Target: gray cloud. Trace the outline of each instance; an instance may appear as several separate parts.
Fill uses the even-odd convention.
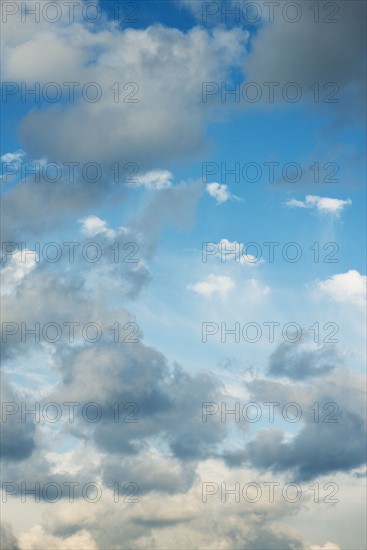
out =
[[[298,432],[287,437],[284,431],[277,427],[273,429],[261,429],[253,440],[247,442],[244,450],[235,452],[225,451],[224,458],[232,466],[247,463],[262,470],[291,474],[299,480],[307,481],[323,475],[338,472],[347,472],[364,464],[366,460],[366,425],[364,416],[365,404],[365,392],[361,389],[362,377],[346,369],[338,368],[331,375],[323,379],[323,384],[318,386],[303,384],[294,385],[277,383],[264,379],[255,380],[247,383],[253,401],[264,401],[279,402],[282,408],[286,403],[296,402],[302,410],[302,423]],[[315,420],[314,405],[319,404],[320,415]]]
[[[298,22],[292,23],[285,20],[279,13],[272,23],[266,23],[252,40],[252,52],[245,61],[246,82],[279,82],[281,86],[290,82],[297,82],[302,86],[304,96],[312,98],[312,92],[307,88],[316,82],[320,83],[321,101],[332,89],[322,91],[322,86],[328,82],[334,82],[340,87],[339,102],[335,105],[323,105],[334,110],[334,116],[341,112],[342,116],[358,112],[365,100],[365,79],[366,69],[362,53],[366,46],[365,20],[366,16],[366,4],[358,0],[342,1],[335,4],[338,12],[331,18],[339,22],[329,22],[327,17],[331,8],[326,1],[319,2],[320,18],[318,23],[314,22],[313,2],[308,0],[301,3],[302,16]]]
[[[334,473],[338,471],[347,471],[360,466],[366,461],[366,455],[364,441],[366,436],[363,418],[349,412],[344,412],[339,424],[310,424],[304,428],[290,441],[286,440],[282,432],[275,430],[262,430],[255,440],[248,443],[245,454],[250,463],[261,469],[270,469],[275,472],[281,472],[292,471],[298,480],[307,481],[326,474]]]
[[[18,415],[13,415],[9,414],[6,419],[2,419],[0,438],[0,452],[1,458],[7,461],[13,461],[17,462],[22,461],[30,457],[35,448],[35,425],[27,416],[26,422],[20,422]],[[10,413],[13,408],[13,404],[21,401],[20,397],[12,389],[3,375],[1,387],[1,399],[3,411],[8,410]]]
[[[280,377],[284,376],[294,380],[305,380],[309,378],[325,375],[338,366],[342,365],[342,359],[337,349],[329,344],[324,345],[316,349],[304,347],[301,342],[289,344],[291,343],[282,342],[278,347],[269,357],[268,375],[275,377]]]
[[[11,525],[7,523],[1,522],[0,537],[0,546],[2,550],[19,550],[18,542],[12,530]]]
[[[38,235],[57,229],[73,221],[76,216],[80,216],[97,207],[101,200],[108,201],[108,194],[111,182],[106,181],[95,184],[84,182],[80,179],[74,183],[63,181],[53,184],[43,179],[39,182],[35,182],[31,177],[5,193],[2,199],[4,216],[3,223],[3,234],[2,239],[6,241],[24,239],[25,234],[29,235],[32,233]],[[126,195],[126,191],[120,188],[117,196],[121,199]]]
[[[26,150],[34,158],[46,157],[55,161],[97,162],[110,164],[116,162],[136,162],[143,170],[156,168],[175,159],[196,155],[204,146],[203,138],[207,121],[203,108],[201,93],[202,81],[224,79],[230,66],[240,65],[248,33],[240,29],[215,29],[211,33],[197,26],[186,33],[157,25],[141,30],[128,29],[117,33],[113,27],[106,26],[103,33],[91,33],[85,28],[76,41],[74,25],[65,27],[61,24],[53,27],[55,43],[60,42],[59,48],[66,46],[75,53],[76,66],[71,63],[69,73],[66,64],[59,78],[63,82],[76,80],[82,84],[95,81],[102,88],[102,96],[99,102],[89,103],[80,99],[71,104],[53,105],[29,112],[21,122],[20,135]],[[38,29],[37,38],[32,37],[32,27],[27,26],[20,38],[20,43],[7,37],[11,27],[5,29],[4,44],[8,57],[14,61],[6,66],[6,76],[15,80],[33,81],[27,66],[37,65],[35,60],[41,48],[44,56],[51,57],[38,78],[40,82],[49,82],[53,67],[52,58],[58,55],[58,50],[44,50],[42,28]],[[117,102],[110,88],[114,82],[133,83],[136,90],[133,104],[122,89]],[[18,56],[28,38],[27,64]],[[93,63],[84,53],[93,51]]]
[[[130,344],[113,349],[109,346],[100,346],[98,350],[83,350],[75,357],[67,379],[50,398],[61,402],[67,398],[85,402],[97,401],[106,409],[113,403],[117,402],[123,404],[133,402],[139,406],[138,423],[117,424],[113,422],[112,413],[103,421],[87,426],[82,421],[73,430],[74,436],[91,437],[98,448],[104,452],[134,454],[141,452],[151,438],[161,436],[175,457],[184,460],[202,459],[214,452],[216,445],[222,441],[226,433],[226,427],[219,423],[214,423],[209,427],[201,421],[202,400],[217,401],[221,398],[221,386],[214,376],[201,373],[190,375],[177,365],[173,370],[169,368],[163,355],[155,350],[139,344]]]

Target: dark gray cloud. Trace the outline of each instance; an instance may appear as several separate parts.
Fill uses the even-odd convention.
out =
[[[345,116],[352,113],[357,114],[365,100],[365,82],[366,68],[363,55],[366,45],[366,3],[358,0],[345,0],[335,3],[337,13],[332,17],[327,17],[332,7],[326,0],[318,3],[320,11],[319,22],[315,23],[315,4],[310,0],[300,3],[302,15],[299,21],[291,23],[279,14],[272,23],[266,23],[252,40],[252,51],[245,61],[246,82],[278,82],[280,87],[289,82],[300,83],[304,97],[313,98],[312,92],[308,87],[320,82],[321,98],[319,104],[334,111],[334,116]],[[339,101],[336,105],[322,103],[326,93],[332,92],[331,88],[326,91],[321,88],[328,82],[334,82],[340,87]],[[335,19],[335,23],[327,20]]]
[[[31,456],[36,446],[35,441],[35,426],[28,415],[22,423],[20,414],[5,414],[7,410],[10,413],[14,411],[14,409],[21,400],[20,396],[15,393],[9,385],[3,375],[1,386],[2,418],[0,437],[0,455],[3,460],[19,462],[23,461]]]
[[[297,480],[306,481],[325,475],[341,471],[347,472],[364,464],[366,457],[365,439],[366,435],[363,418],[349,412],[344,413],[338,424],[309,424],[300,431],[290,442],[281,431],[273,430],[262,430],[254,440],[248,443],[244,454],[246,458],[252,465],[264,470],[269,469],[275,472],[292,472]]]
[[[307,481],[328,474],[339,472],[348,472],[365,464],[366,458],[366,450],[365,393],[360,385],[362,381],[361,377],[350,370],[339,368],[323,379],[323,383],[318,385],[300,384],[294,385],[277,383],[270,380],[261,379],[246,383],[251,395],[251,401],[267,401],[280,403],[279,411],[287,403],[296,402],[302,411],[301,423],[292,425],[295,427],[300,426],[297,432],[288,435],[278,426],[272,429],[261,429],[253,440],[247,442],[243,449],[235,452],[227,451],[223,455],[228,464],[235,466],[246,463],[260,470],[285,473],[301,481]],[[319,415],[315,415],[315,404],[318,404]]]

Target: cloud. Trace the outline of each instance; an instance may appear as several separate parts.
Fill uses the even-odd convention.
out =
[[[224,506],[219,493],[205,504],[202,500],[202,481],[215,480],[219,487],[222,480],[229,487],[233,487],[236,480],[244,483],[254,479],[255,472],[243,468],[232,471],[220,461],[208,460],[200,464],[196,471],[195,482],[189,490],[184,492],[180,489],[173,494],[162,495],[156,492],[142,496],[136,506],[112,502],[112,491],[106,490],[100,502],[91,505],[82,501],[78,504],[56,503],[44,514],[42,524],[21,535],[22,548],[27,549],[25,543],[29,541],[41,543],[39,548],[44,548],[42,540],[49,542],[48,548],[59,549],[64,540],[69,543],[72,536],[88,534],[98,548],[145,549],[161,549],[180,548],[189,550],[196,548],[231,550],[240,550],[244,548],[279,550],[303,550],[306,546],[300,531],[281,523],[281,518],[285,515],[295,516],[298,508],[296,504],[286,503],[276,491],[275,502],[269,503],[265,497],[255,504],[242,500],[237,504],[231,495]]]
[[[323,546],[315,545],[307,546],[305,550],[341,550],[341,548],[338,544],[331,542],[327,541]]]
[[[159,352],[140,343],[121,346],[99,346],[99,350],[82,349],[72,358],[66,382],[58,386],[49,398],[58,402],[68,399],[86,402],[99,402],[103,408],[105,420],[88,427],[80,416],[73,430],[74,435],[84,440],[86,437],[95,443],[97,448],[106,452],[121,454],[128,458],[135,456],[144,451],[150,438],[164,435],[165,444],[169,446],[173,455],[182,460],[193,460],[213,452],[216,446],[226,433],[225,426],[213,426],[212,431],[200,421],[203,394],[215,401],[221,397],[221,385],[215,376],[200,372],[192,376],[177,365],[172,369],[168,367],[165,357]],[[123,437],[118,436],[118,424],[114,423],[109,407],[114,401],[123,404],[134,401],[139,408],[139,423],[125,423]],[[136,460],[130,464],[130,470],[140,467]],[[184,415],[186,423],[181,423]]]
[[[312,209],[316,209],[318,212],[334,214],[334,215],[339,216],[340,214],[347,205],[351,205],[352,201],[349,199],[343,200],[339,199],[309,195],[305,196],[305,201],[301,201],[294,199],[287,201],[286,205],[290,207],[294,207]]]
[[[80,179],[72,184],[66,180],[61,181],[56,184],[52,184],[41,177],[39,182],[28,180],[8,191],[3,197],[3,241],[24,240],[24,234],[41,234],[56,228],[59,229],[63,226],[74,221],[76,216],[86,214],[103,200],[108,200],[109,189],[100,182],[95,184],[87,184]],[[127,193],[126,187],[119,187],[114,194],[114,201],[123,199]],[[47,215],[35,216],[34,213],[40,211],[47,212]]]
[[[227,262],[231,260],[238,263],[242,265],[252,266],[256,266],[265,262],[262,258],[257,258],[250,254],[244,254],[244,250],[247,244],[235,241],[230,241],[224,238],[219,241],[218,245],[219,249],[214,255],[223,262]]]
[[[5,418],[2,422],[0,437],[1,446],[0,447],[2,460],[10,461],[17,463],[23,461],[31,456],[36,446],[35,439],[35,424],[27,416],[24,422],[19,422],[19,414],[11,414],[17,403],[21,403],[21,396],[12,389],[5,376],[2,376],[1,393],[1,400]]]
[[[303,380],[314,377],[325,375],[338,366],[342,365],[342,359],[336,349],[328,344],[320,346],[310,344],[300,341],[293,343],[282,342],[270,356],[268,371],[269,375],[276,377],[280,377],[284,376],[294,380]]]
[[[206,189],[210,196],[216,199],[217,203],[220,204],[226,202],[230,200],[239,200],[238,197],[230,193],[228,186],[225,184],[213,183],[209,183],[211,184],[207,184]]]
[[[64,537],[55,536],[48,533],[39,525],[35,525],[28,533],[21,534],[19,538],[20,550],[98,550],[98,547],[96,543],[89,532],[83,529],[70,536]]]
[[[2,428],[4,478],[20,483],[77,481],[82,484],[98,479],[103,486],[103,501],[93,506],[83,501],[69,505],[66,498],[51,506],[34,504],[35,524],[16,539],[7,526],[3,533],[4,547],[68,549],[121,548],[141,550],[145,548],[302,549],[308,548],[300,532],[283,525],[281,519],[296,514],[297,508],[284,502],[224,506],[219,498],[213,507],[202,505],[200,483],[210,473],[220,484],[223,472],[229,481],[258,479],[264,469],[283,477],[295,474],[304,480],[332,471],[347,472],[362,462],[363,421],[362,379],[328,366],[338,358],[324,348],[309,350],[307,346],[279,347],[269,360],[269,374],[284,376],[294,384],[255,380],[250,389],[255,400],[299,400],[307,411],[299,432],[291,438],[281,431],[261,431],[234,457],[231,430],[219,417],[204,425],[201,416],[203,400],[221,403],[231,392],[213,372],[194,372],[196,362],[184,368],[171,363],[164,354],[144,342],[141,329],[136,343],[114,342],[110,328],[117,319],[121,326],[135,318],[126,305],[140,295],[151,276],[148,270],[166,226],[190,228],[199,197],[206,191],[200,180],[172,185],[172,172],[156,167],[173,165],[174,159],[197,155],[205,144],[204,137],[209,118],[200,96],[202,81],[221,82],[246,62],[249,33],[240,28],[207,30],[200,26],[187,31],[155,25],[140,29],[122,29],[105,18],[98,25],[54,23],[21,24],[12,16],[4,29],[4,77],[28,84],[66,81],[97,82],[103,90],[101,101],[94,104],[83,101],[78,92],[74,104],[37,105],[24,118],[19,131],[28,154],[57,161],[98,162],[105,174],[99,184],[89,184],[80,177],[72,186],[65,179],[53,185],[43,179],[34,185],[28,181],[4,195],[6,233],[13,239],[32,240],[35,234],[62,241],[80,239],[80,249],[91,238],[102,248],[103,260],[95,265],[84,261],[79,253],[73,265],[64,258],[56,264],[30,258],[23,264],[16,253],[3,270],[15,282],[4,298],[4,318],[31,326],[52,322],[97,322],[104,328],[102,341],[90,344],[78,338],[71,346],[64,337],[57,343],[19,345],[20,335],[4,344],[6,366],[4,393],[6,401],[24,401],[31,408],[34,396],[28,380],[34,375],[39,402],[97,402],[103,410],[102,421],[88,424],[79,412],[73,424],[22,423],[15,415]],[[197,294],[215,298],[241,288],[241,302],[246,306],[268,294],[271,289],[254,278],[240,282],[234,277],[212,274],[187,287]],[[138,184],[155,193],[144,193],[142,205],[131,204],[136,217],[127,220],[132,185],[127,181],[119,185],[112,181],[111,163],[136,162],[139,168]],[[137,480],[142,497],[138,506],[115,505],[109,487],[115,480]],[[315,401],[335,400],[340,406],[340,425],[312,424],[308,407]],[[110,405],[135,402],[139,407],[139,423],[114,423]],[[129,240],[138,244],[139,265],[115,261],[111,248],[111,238],[123,248]],[[116,103],[110,85],[116,82],[135,82],[139,103],[124,103],[122,91]],[[213,183],[206,190],[219,203],[237,199],[224,184]],[[338,211],[342,208],[324,202],[337,200],[317,197],[316,210]],[[23,151],[3,155],[7,161],[16,162],[23,158]],[[37,375],[40,365],[52,380],[48,385]],[[243,243],[222,239],[219,245],[239,248]],[[322,374],[324,384],[319,388],[308,380]],[[113,218],[122,217],[115,225],[104,212],[113,205]],[[270,31],[264,24],[254,39],[258,56],[257,37]],[[14,390],[28,375],[21,394]],[[249,254],[240,262],[256,265]],[[245,459],[253,468],[235,467]],[[317,542],[330,540],[325,536],[308,538]],[[295,36],[284,36],[287,49]],[[242,445],[244,430],[234,439]],[[19,514],[9,511],[19,525]],[[279,55],[270,47],[266,55]],[[48,507],[41,520],[42,506]],[[11,375],[14,387],[6,381]]]
[[[36,268],[38,259],[35,251],[29,250],[24,248],[22,251],[18,250],[11,255],[10,260],[8,258],[8,264],[3,264],[4,266],[0,271],[2,280],[1,291],[1,295],[9,295],[15,292],[24,279]]]
[[[298,13],[284,12],[280,6],[275,9],[273,21],[267,21],[267,12],[260,1],[259,5],[265,20],[251,40],[252,52],[243,60],[247,82],[268,82],[276,84],[279,92],[276,97],[282,97],[281,90],[289,83],[297,83],[301,89],[302,99],[308,99],[310,103],[334,110],[334,116],[348,118],[351,113],[355,117],[365,103],[365,79],[366,69],[363,56],[360,52],[366,49],[366,36],[364,26],[366,15],[366,4],[357,0],[339,3],[335,15],[329,13],[330,6],[326,0],[318,3],[320,8],[318,20],[313,8],[313,0],[304,0],[298,7]],[[324,102],[333,91],[338,90],[334,95],[335,105]],[[319,97],[315,96],[315,82],[319,87]],[[294,16],[298,21],[290,21]],[[328,84],[332,85],[328,88],[322,88]]]
[[[97,216],[92,215],[85,218],[78,220],[82,225],[82,232],[88,237],[93,237],[97,235],[102,234],[109,238],[114,238],[116,235],[116,231],[108,228],[106,222]]]
[[[153,254],[157,246],[163,228],[170,224],[185,230],[194,224],[197,204],[203,192],[202,182],[189,180],[178,185],[162,189],[151,195],[146,206],[142,211],[138,213],[132,226],[144,236],[144,249],[148,258]]]
[[[256,379],[245,384],[250,392],[250,401],[259,402],[278,402],[282,405],[295,401],[302,409],[301,428],[294,434],[288,434],[278,427],[259,430],[255,438],[246,442],[246,448],[238,452],[224,451],[224,457],[232,466],[246,463],[263,471],[278,473],[285,473],[300,481],[307,481],[336,472],[346,472],[364,465],[366,460],[365,443],[366,432],[365,407],[366,403],[365,376],[343,368],[337,368],[323,378],[323,384],[299,384],[295,385],[274,382],[266,379]],[[314,407],[317,402],[319,404],[320,416],[315,420],[314,412],[309,407]]]
[[[250,33],[240,28],[228,29],[216,28],[209,31],[197,26],[186,32],[157,25],[141,29],[118,30],[112,22],[104,21],[100,28],[94,32],[80,22],[67,25],[61,21],[53,24],[52,33],[44,21],[35,27],[30,22],[21,29],[9,18],[3,37],[4,56],[7,60],[4,67],[4,79],[29,83],[80,82],[74,102],[44,105],[42,109],[35,108],[24,117],[20,126],[20,135],[26,151],[35,158],[43,156],[58,162],[77,161],[85,164],[92,159],[102,165],[111,179],[110,165],[117,162],[122,166],[130,161],[136,163],[143,174],[167,162],[196,155],[204,146],[204,137],[207,124],[206,108],[201,99],[202,82],[223,80],[231,67],[240,67]],[[86,101],[81,97],[83,85],[95,81],[101,90],[100,100],[94,103]],[[119,93],[110,89],[117,82],[121,83]],[[72,61],[60,65],[61,57]],[[44,62],[39,64],[41,54]]]
[[[226,276],[222,276],[213,274],[209,274],[205,281],[198,282],[194,284],[189,284],[187,287],[188,289],[193,291],[200,295],[209,296],[213,294],[217,293],[221,295],[226,295],[235,285],[234,281],[230,277]]]
[[[323,295],[340,304],[350,304],[363,309],[366,303],[366,292],[367,276],[361,274],[356,270],[349,270],[348,272],[334,275],[327,279],[316,283],[316,288],[319,294]]]
[[[132,183],[131,186],[143,186],[148,189],[155,190],[159,190],[164,189],[172,185],[171,181],[173,177],[173,175],[170,171],[166,170],[152,170],[142,175],[138,176],[136,184]]]
[[[264,470],[270,469],[274,472],[292,471],[297,480],[308,481],[323,475],[334,473],[338,471],[347,471],[360,466],[365,463],[365,449],[361,443],[366,437],[363,419],[355,415],[344,412],[342,420],[339,424],[310,424],[289,442],[282,430],[262,429],[255,439],[247,444],[246,454],[250,464]]]
[[[19,550],[18,542],[13,532],[11,525],[2,521],[0,527],[1,525],[0,534],[0,546],[2,550]]]
[[[19,150],[13,153],[7,153],[2,155],[1,157],[1,161],[5,163],[13,162],[17,162],[17,163],[21,162],[25,155],[25,153],[23,150]]]

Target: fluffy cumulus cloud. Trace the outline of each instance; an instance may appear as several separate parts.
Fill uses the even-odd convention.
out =
[[[198,26],[185,33],[177,29],[154,25],[144,29],[126,29],[121,33],[112,22],[105,24],[103,29],[93,32],[78,22],[67,25],[62,21],[54,24],[51,33],[50,24],[44,21],[37,25],[27,24],[20,31],[16,29],[16,21],[10,18],[4,30],[4,77],[8,80],[43,84],[54,81],[81,83],[74,102],[53,105],[31,112],[22,120],[21,133],[25,148],[36,158],[42,156],[59,161],[98,162],[107,166],[115,162],[123,163],[134,162],[144,171],[172,159],[195,153],[202,147],[205,122],[201,92],[202,81],[224,79],[229,66],[240,65],[249,35],[245,30],[217,28],[210,32]],[[96,102],[88,102],[79,97],[84,85],[92,82],[98,83],[100,99]],[[116,82],[120,83],[120,89],[111,90]],[[40,54],[45,60],[39,64]]]
[[[329,213],[334,215],[339,216],[346,206],[351,205],[352,201],[349,199],[345,200],[311,195],[307,195],[304,201],[293,199],[288,200],[286,204],[289,207],[296,208],[300,208],[315,209],[321,213]]]
[[[350,270],[347,272],[333,275],[327,279],[316,283],[316,288],[319,294],[324,296],[338,303],[347,305],[350,304],[359,308],[364,308],[366,304],[367,277],[361,274],[356,270]]]
[[[225,452],[225,458],[231,464],[247,463],[264,471],[277,473],[292,472],[294,480],[308,481],[324,475],[333,474],[361,467],[365,462],[366,456],[364,443],[366,436],[366,423],[363,411],[366,401],[365,376],[341,367],[324,376],[322,385],[316,386],[306,382],[294,385],[284,382],[276,382],[270,379],[256,379],[247,383],[251,402],[268,402],[276,403],[277,414],[284,414],[284,405],[288,403],[296,404],[297,414],[293,409],[292,418],[298,418],[303,423],[297,433],[289,433],[277,427],[261,429],[253,440],[247,442],[246,447],[239,451]]]
[[[219,461],[209,460],[202,463],[197,472],[196,480],[190,490],[162,497],[158,492],[145,497],[134,507],[113,501],[111,494],[93,505],[84,502],[65,504],[55,503],[43,517],[42,523],[22,532],[19,537],[19,549],[51,548],[57,550],[63,548],[132,548],[136,550],[146,548],[159,549],[180,548],[185,549],[202,548],[230,550],[247,547],[259,550],[265,549],[308,550],[312,548],[329,548],[323,537],[317,536],[317,544],[312,544],[303,538],[299,530],[280,521],[281,517],[295,518],[299,504],[285,501],[276,487],[273,502],[269,503],[263,490],[260,499],[255,503],[249,500],[254,496],[248,492],[248,500],[243,498],[241,489],[249,479],[254,479],[254,470],[244,468],[230,469]],[[316,521],[317,514],[325,513],[327,507],[322,503],[312,507],[311,499],[307,498],[307,507],[313,508],[312,517]],[[237,482],[239,499],[229,492],[225,498],[221,495],[221,483],[233,490]],[[330,548],[339,548],[337,544],[331,543]],[[269,476],[268,481],[276,481]]]

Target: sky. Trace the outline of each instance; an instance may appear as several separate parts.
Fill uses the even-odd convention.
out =
[[[366,218],[365,163],[366,3],[356,0],[286,2],[177,0],[109,1],[2,1],[1,247],[2,301],[1,549],[7,550],[217,549],[226,550],[360,550],[366,547],[365,510],[366,485],[365,378],[366,350]]]

